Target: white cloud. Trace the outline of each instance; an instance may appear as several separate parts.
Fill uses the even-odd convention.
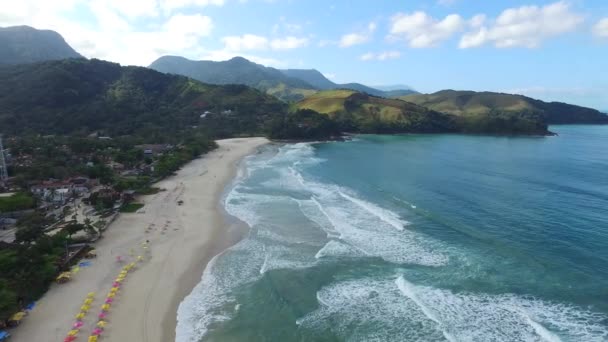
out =
[[[224,0],[159,0],[159,6],[167,13],[168,13],[181,8],[192,7],[203,7],[211,5],[219,6],[223,6],[225,2]],[[118,0],[116,1],[130,2],[139,4],[139,0],[135,1],[133,0],[129,1],[125,0]]]
[[[263,50],[267,49],[269,43],[266,37],[250,34],[245,34],[241,36],[229,36],[222,38],[226,50],[238,52],[238,51],[257,50]]]
[[[597,37],[608,38],[608,17],[602,19],[595,24],[593,28],[593,32]]]
[[[266,37],[250,34],[246,34],[239,36],[228,36],[221,39],[225,46],[224,50],[233,52],[257,50],[266,50],[270,49],[275,50],[282,50],[300,48],[306,46],[308,43],[308,38],[289,36],[282,38],[270,39]]]
[[[271,48],[275,50],[279,50],[292,49],[304,47],[308,45],[308,38],[300,38],[292,36],[289,36],[282,39],[273,39],[270,44]]]
[[[367,30],[360,32],[355,33],[351,33],[343,35],[338,43],[338,46],[343,47],[348,47],[361,44],[368,42],[371,38],[372,33],[376,30],[377,26],[374,22],[370,22],[367,26]]]
[[[424,48],[437,46],[441,42],[449,38],[457,32],[464,28],[465,22],[458,14],[451,14],[440,20],[436,19],[421,11],[408,14],[398,13],[391,18],[391,25],[389,38],[393,40],[405,40],[411,48]]]
[[[563,0],[543,6],[524,6],[517,8],[511,8],[502,12],[491,26],[480,25],[477,30],[464,34],[458,47],[463,48],[472,48],[491,43],[500,48],[519,47],[536,48],[545,40],[576,29],[584,20],[583,16],[572,11],[569,4]]]
[[[371,60],[383,61],[391,59],[396,59],[400,57],[401,53],[398,51],[386,51],[377,53],[369,52],[359,57],[363,61],[373,61]]]
[[[337,76],[333,73],[322,73],[323,75],[324,76],[329,79],[335,79],[336,77]]]
[[[73,48],[86,57],[103,59],[127,65],[147,65],[162,55],[167,54],[181,55],[192,58],[201,53],[201,40],[211,34],[214,24],[210,17],[199,14],[188,15],[182,14],[169,15],[159,12],[161,0],[149,0],[137,1],[137,6],[125,1],[109,0],[94,0],[90,1],[80,0],[19,0],[0,7],[0,26],[28,25],[41,29],[50,29],[59,32]],[[141,17],[154,17],[153,24],[144,28],[135,24]],[[195,5],[204,5],[201,1],[180,2],[173,3],[172,8],[186,4]],[[94,19],[89,21],[77,20],[83,13],[91,15]],[[219,4],[219,1],[209,1],[208,4]],[[73,16],[76,12],[80,16]]]
[[[485,23],[486,19],[486,15],[484,14],[480,14],[476,15],[468,21],[468,23],[471,27],[475,28],[479,28],[480,27]]]

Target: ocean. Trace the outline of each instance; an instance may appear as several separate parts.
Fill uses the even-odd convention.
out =
[[[271,144],[244,160],[238,176],[222,200],[228,213],[247,223],[250,228],[247,237],[210,261],[201,281],[178,309],[177,341],[586,341],[608,341],[608,126],[557,126],[549,128],[560,135],[551,137],[519,137],[448,135],[364,135],[347,142]]]

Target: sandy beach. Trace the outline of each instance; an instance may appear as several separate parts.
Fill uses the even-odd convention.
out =
[[[203,157],[188,164],[174,176],[160,182],[156,185],[164,190],[155,195],[145,196],[138,200],[146,204],[138,213],[120,215],[106,231],[103,238],[96,245],[98,256],[89,267],[83,267],[70,283],[53,286],[38,302],[36,306],[20,327],[11,331],[14,341],[24,342],[43,341],[63,341],[75,320],[74,316],[79,312],[83,301],[89,292],[95,292],[94,301],[76,341],[85,341],[95,326],[101,305],[123,265],[115,259],[120,255],[128,263],[140,255],[145,259],[126,278],[108,313],[108,322],[101,341],[121,341],[169,342],[175,340],[176,313],[178,305],[199,281],[206,264],[212,257],[238,240],[244,229],[237,221],[229,222],[219,203],[223,191],[228,182],[234,177],[238,163],[247,155],[255,152],[256,148],[268,142],[264,137],[218,140],[219,148]],[[144,249],[141,244],[149,239],[149,249]]]

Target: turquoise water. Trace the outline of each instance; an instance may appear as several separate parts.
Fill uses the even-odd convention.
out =
[[[608,126],[562,126],[550,128],[560,134],[555,137],[496,137],[447,135],[361,136],[349,142],[268,146],[245,161],[241,174],[225,198],[226,210],[251,226],[248,237],[210,262],[201,283],[181,305],[178,314],[177,341],[608,341]]]

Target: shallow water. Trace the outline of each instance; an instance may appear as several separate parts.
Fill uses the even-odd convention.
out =
[[[361,136],[349,142],[269,146],[245,161],[243,173],[224,199],[227,211],[252,227],[247,238],[211,261],[200,283],[179,307],[177,341],[608,341],[608,333],[608,143],[608,126],[560,126],[550,128],[560,134],[555,137],[497,137],[446,135]]]

